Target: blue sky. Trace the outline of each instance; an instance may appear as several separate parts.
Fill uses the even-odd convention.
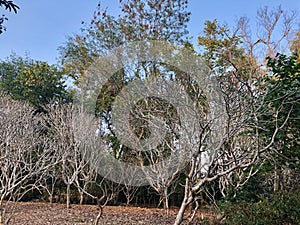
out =
[[[21,7],[18,14],[5,12],[9,19],[5,24],[7,31],[0,35],[0,60],[3,60],[13,52],[19,55],[24,56],[27,52],[30,57],[39,60],[46,61],[52,64],[57,63],[58,53],[57,48],[67,40],[67,36],[76,33],[80,30],[82,21],[90,21],[99,1],[100,0],[32,0],[28,1],[16,0],[14,2]],[[190,22],[188,26],[190,33],[193,38],[195,44],[196,38],[201,32],[203,28],[205,20],[212,20],[216,18],[221,22],[226,22],[230,25],[234,23],[239,17],[246,16],[250,18],[254,26],[257,9],[260,7],[267,6],[271,8],[281,5],[284,10],[300,10],[300,0],[254,0],[250,1],[242,0],[189,0],[189,9],[192,13]],[[101,0],[102,7],[107,8],[110,13],[116,15],[119,11],[119,0]],[[4,10],[0,8],[0,14],[4,14]]]

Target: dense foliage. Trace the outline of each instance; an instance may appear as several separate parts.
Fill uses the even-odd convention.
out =
[[[298,192],[292,193],[279,192],[266,197],[261,196],[260,201],[253,203],[249,202],[229,203],[231,202],[223,203],[222,208],[225,217],[225,221],[221,224],[236,225],[271,225],[294,224],[300,224],[300,193]]]
[[[47,104],[55,99],[60,99],[66,102],[71,101],[71,95],[67,92],[66,87],[64,76],[60,70],[54,65],[49,65],[48,63],[31,59],[29,57],[23,58],[13,55],[5,61],[0,61],[0,90],[7,93],[14,99],[27,101],[32,104],[32,105],[41,109],[43,105]]]

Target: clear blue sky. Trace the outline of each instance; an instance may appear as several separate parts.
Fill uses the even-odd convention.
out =
[[[67,36],[78,32],[81,27],[81,21],[90,21],[99,1],[100,0],[28,0],[30,1],[15,0],[14,2],[21,7],[18,14],[5,12],[9,19],[5,24],[7,31],[0,35],[0,60],[3,60],[13,52],[22,56],[27,52],[31,58],[39,60],[47,61],[52,64],[57,63],[58,52],[57,48],[67,40]],[[284,10],[300,10],[300,0],[253,0],[249,1],[243,0],[189,0],[189,9],[192,14],[188,29],[195,42],[197,36],[202,31],[205,20],[217,19],[221,22],[226,22],[230,25],[240,17],[245,16],[249,17],[253,23],[255,22],[256,12],[259,7],[268,6],[272,8],[276,7],[281,4]],[[108,11],[112,14],[117,14],[119,11],[119,0],[101,0],[102,7],[108,7]],[[3,8],[0,8],[0,15],[4,13]]]

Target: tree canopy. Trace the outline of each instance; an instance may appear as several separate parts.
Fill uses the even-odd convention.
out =
[[[64,77],[61,71],[57,67],[53,65],[49,65],[48,63],[31,59],[28,57],[23,58],[15,55],[13,55],[5,61],[0,61],[0,90],[9,94],[13,99],[20,100],[24,100],[41,109],[42,105],[47,104],[54,99],[61,99],[64,101],[71,101],[71,96],[67,93],[65,81]]]

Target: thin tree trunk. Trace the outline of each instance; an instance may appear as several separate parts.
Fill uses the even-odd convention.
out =
[[[274,184],[273,191],[275,192],[279,191],[280,187],[280,174],[279,170],[275,164],[274,173]]]
[[[54,203],[53,202],[54,195],[55,191],[55,185],[56,181],[52,181],[54,180],[52,179],[51,189],[51,193],[49,197],[50,204]]]
[[[70,184],[67,184],[67,208],[71,208],[70,201]]]
[[[79,204],[82,205],[83,205],[84,198],[84,194],[83,191],[79,191],[80,196],[80,200]]]
[[[95,220],[95,221],[94,225],[98,225],[101,217],[102,215],[102,208],[100,208],[97,216]]]
[[[0,206],[0,225],[4,225],[4,221],[3,214],[2,203]]]
[[[130,202],[130,194],[126,195],[126,206],[129,206]]]
[[[99,209],[99,211],[94,223],[94,225],[98,225],[100,220],[102,216],[103,210],[103,208],[100,203],[98,199],[97,201]]]
[[[178,212],[175,220],[174,225],[180,225],[182,223],[184,215],[184,213],[188,205],[192,202],[193,198],[190,188],[189,184],[187,183],[189,182],[187,178],[185,188],[185,193],[184,198],[181,204],[181,206]]]
[[[4,215],[3,200],[1,197],[0,204],[0,225],[4,225],[5,224]]]
[[[51,205],[53,202],[53,194],[50,194],[49,197],[49,201]]]
[[[169,204],[168,193],[168,189],[166,189],[168,188],[164,189],[164,194],[163,199],[164,209],[166,210],[166,214],[169,215]]]

